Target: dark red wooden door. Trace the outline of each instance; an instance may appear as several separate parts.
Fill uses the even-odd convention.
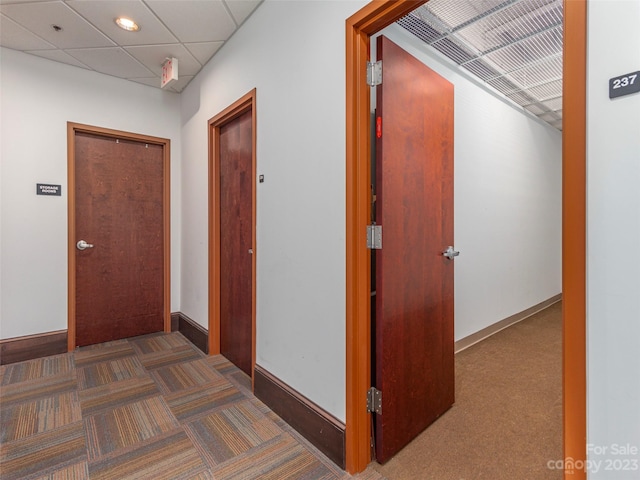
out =
[[[376,221],[382,228],[382,249],[376,251],[375,374],[377,387],[382,393],[382,415],[375,415],[376,458],[383,464],[450,407],[454,401],[453,302],[453,262],[441,254],[453,241],[453,85],[386,38],[378,37],[377,54],[383,65],[382,84],[377,87],[377,114],[381,120],[381,137],[377,139],[376,162]]]
[[[252,359],[252,261],[251,257],[252,237],[252,112],[249,110],[220,127],[219,146],[220,184],[220,346],[222,354],[251,377]]]
[[[164,330],[164,283],[163,146],[75,132],[75,220],[76,238],[69,241],[83,240],[94,247],[76,251],[75,321],[77,346],[99,343]]]

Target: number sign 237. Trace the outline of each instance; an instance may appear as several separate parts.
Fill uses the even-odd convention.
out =
[[[609,81],[609,98],[614,98],[640,91],[640,71],[635,72],[612,78]]]

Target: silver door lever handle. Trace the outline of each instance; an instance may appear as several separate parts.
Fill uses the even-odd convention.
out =
[[[450,259],[452,259],[460,254],[460,252],[455,250],[454,250],[453,246],[449,246],[446,248],[448,249],[443,252],[442,251],[442,255]]]
[[[80,250],[84,250],[88,248],[92,248],[95,246],[92,244],[90,244],[83,240],[79,240],[76,245],[77,249]]]

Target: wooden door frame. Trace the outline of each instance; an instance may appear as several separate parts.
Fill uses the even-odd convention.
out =
[[[220,182],[220,153],[219,140],[221,127],[248,111],[252,111],[252,154],[251,165],[252,217],[251,221],[252,235],[251,241],[253,252],[252,258],[251,277],[252,290],[251,297],[252,304],[251,323],[252,332],[251,359],[252,382],[256,359],[256,258],[257,254],[256,243],[256,130],[257,123],[256,104],[256,88],[249,92],[208,121],[209,179],[209,290],[208,352],[211,355],[220,353],[220,204],[219,200]]]
[[[161,146],[163,150],[163,265],[164,272],[163,279],[164,284],[163,301],[163,328],[165,332],[171,332],[170,262],[171,258],[170,231],[170,140],[163,138],[76,123],[67,122],[67,132],[68,218],[68,326],[67,337],[68,351],[73,351],[76,347],[76,222],[75,209],[76,205],[75,190],[75,139],[76,133],[86,133],[104,137],[124,139],[136,142],[152,144]]]
[[[370,105],[369,88],[366,83],[366,63],[369,59],[370,37],[428,0],[374,0],[346,20],[346,450],[346,470],[352,473],[364,470],[370,461],[370,420],[364,404],[367,390],[370,386],[371,361],[370,292],[370,256],[366,246],[366,226],[370,218]],[[586,173],[586,18],[587,0],[564,0],[563,105],[563,180],[563,229],[562,251],[563,279],[563,456],[577,462],[586,460]],[[564,479],[585,479],[587,472],[577,470],[564,472]]]

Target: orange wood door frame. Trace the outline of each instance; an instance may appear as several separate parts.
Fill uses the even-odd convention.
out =
[[[562,253],[563,321],[563,433],[564,459],[572,458],[585,464],[587,439],[586,428],[586,275],[586,91],[587,25],[587,0],[564,0],[563,89],[562,183],[563,191],[562,211],[563,225],[562,229],[563,245]],[[573,472],[565,471],[564,479],[586,479],[586,472],[576,468]]]
[[[367,5],[346,20],[346,332],[346,469],[352,473],[362,471],[371,460],[370,443],[370,418],[364,406],[364,398],[369,387],[371,370],[370,327],[370,257],[366,245],[366,226],[370,218],[370,111],[369,88],[366,83],[366,63],[369,59],[370,37],[427,1],[425,0],[376,0]],[[563,337],[563,429],[564,457],[577,460],[586,460],[586,352],[585,348],[586,262],[585,238],[586,96],[586,0],[564,0],[564,76],[563,111]],[[586,479],[585,471],[576,471],[572,474],[565,472],[565,479]]]
[[[163,315],[165,332],[171,332],[170,262],[171,258],[170,235],[170,140],[162,138],[81,124],[67,122],[67,168],[68,184],[67,188],[68,202],[68,330],[67,335],[68,351],[76,349],[76,247],[75,242],[76,234],[75,163],[75,136],[78,131],[102,136],[160,145],[163,149],[163,231],[164,253],[164,308]]]
[[[220,185],[220,148],[219,143],[220,127],[244,113],[250,110],[252,114],[252,158],[251,162],[252,194],[252,247],[253,251],[251,272],[252,278],[252,314],[252,344],[251,348],[252,352],[251,368],[252,374],[255,366],[256,348],[256,258],[257,254],[256,243],[256,185],[255,181],[256,173],[256,88],[248,93],[208,121],[209,148],[209,323],[209,354],[220,354],[220,203],[219,199]]]

